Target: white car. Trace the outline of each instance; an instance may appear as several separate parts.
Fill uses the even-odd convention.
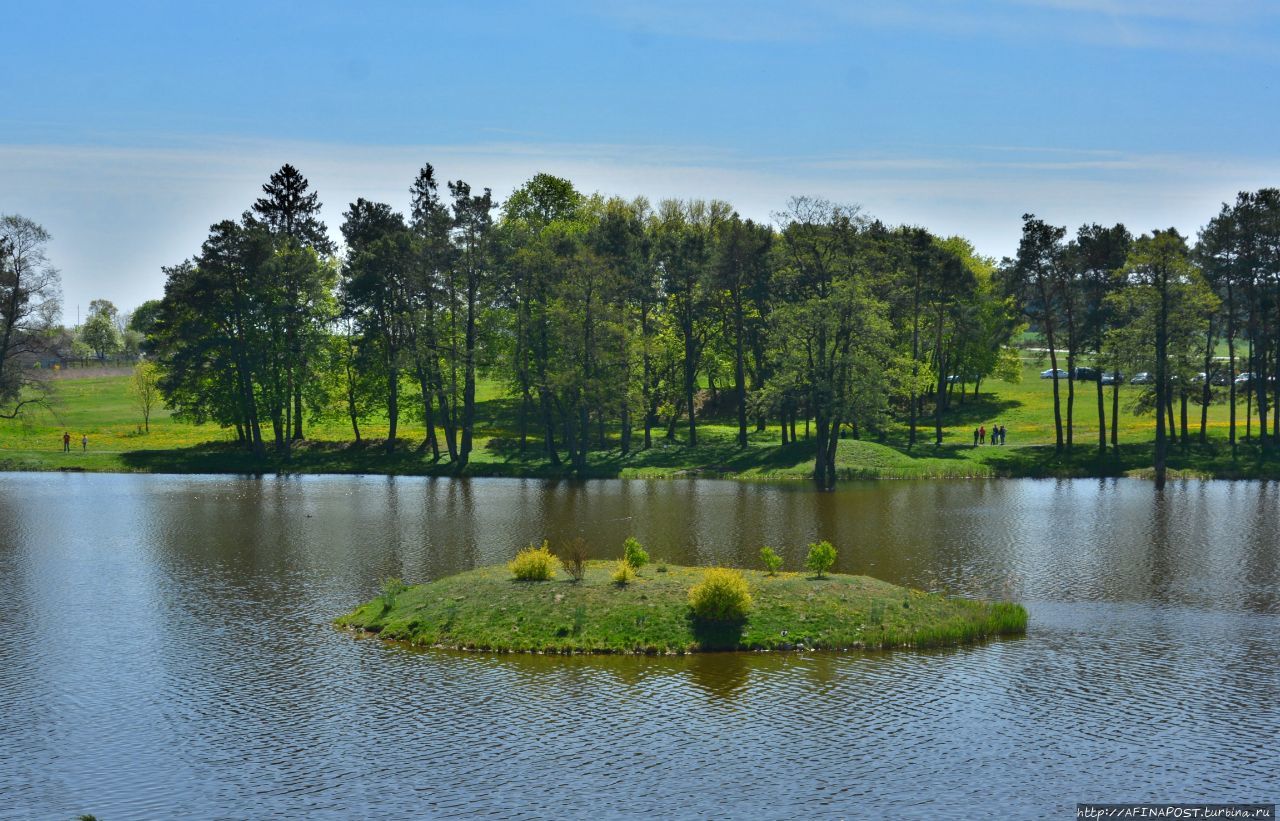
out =
[[[1040,373],[1040,379],[1051,379],[1054,377],[1055,373],[1054,369],[1048,369]],[[1056,374],[1059,379],[1068,379],[1068,372],[1064,369],[1057,369]]]

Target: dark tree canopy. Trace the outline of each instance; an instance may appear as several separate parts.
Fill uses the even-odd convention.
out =
[[[265,196],[257,199],[253,206],[253,213],[262,220],[271,232],[291,238],[303,246],[311,248],[321,255],[332,255],[335,249],[324,224],[319,218],[321,205],[317,192],[309,191],[309,183],[299,170],[290,164],[285,164],[261,187]]]

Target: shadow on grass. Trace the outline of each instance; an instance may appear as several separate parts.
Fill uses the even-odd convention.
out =
[[[746,622],[741,621],[733,622],[718,622],[699,619],[690,611],[686,617],[689,621],[691,630],[698,643],[700,649],[716,651],[735,650],[740,648]]]
[[[957,397],[953,397],[950,405],[943,415],[944,426],[969,425],[976,427],[982,424],[993,424],[998,422],[1000,417],[1022,407],[1022,403],[1015,400],[1001,399],[989,394],[981,394],[977,397],[967,396],[962,404]],[[932,419],[923,420],[921,427],[928,427],[932,432]]]
[[[540,440],[530,439],[523,453],[513,439],[491,440],[480,453],[490,458],[471,460],[464,475],[542,478],[616,478],[626,470],[673,476],[728,476],[753,473],[763,478],[805,477],[810,471],[813,455],[809,440],[781,445],[758,438],[745,449],[739,449],[733,435],[703,435],[697,448],[660,439],[652,448],[622,455],[619,449],[592,451],[586,471],[574,472],[565,456],[558,467],[545,458]],[[966,444],[919,444],[910,451],[898,443],[883,444],[845,439],[836,471],[841,479],[916,478],[980,475],[1008,477],[1110,477],[1147,475],[1152,463],[1152,443],[1134,443],[1100,454],[1095,444],[1078,443],[1073,449],[1059,452],[1051,445],[973,449]],[[366,440],[360,443],[309,441],[297,443],[289,458],[270,451],[260,458],[231,442],[212,442],[185,448],[128,451],[119,455],[120,462],[130,471],[157,473],[226,473],[250,475],[308,473],[458,476],[457,468],[445,458],[435,462],[428,453],[418,451],[419,441],[398,440],[396,450],[387,454],[384,440]],[[1259,446],[1256,442],[1242,442],[1234,456],[1225,442],[1170,446],[1168,464],[1174,476],[1252,479],[1280,478],[1280,449]]]
[[[130,451],[120,454],[121,461],[133,471],[161,473],[237,473],[250,474],[283,473],[312,473],[449,474],[452,466],[433,462],[430,457],[416,452],[416,442],[397,440],[397,449],[391,453],[386,453],[384,440],[367,440],[360,443],[308,441],[296,443],[290,457],[269,452],[263,456],[257,456],[232,443],[207,443],[187,448]]]
[[[1117,451],[1110,448],[1102,455],[1096,446],[1078,444],[1072,449],[1059,452],[1052,445],[1017,448],[986,455],[984,460],[998,475],[1017,477],[1092,477],[1151,476],[1154,445],[1147,443],[1122,444]],[[1173,477],[1212,477],[1228,479],[1266,479],[1280,476],[1280,451],[1250,443],[1241,443],[1234,457],[1228,444],[1214,441],[1204,445],[1194,442],[1185,447],[1178,442],[1169,447],[1167,463]]]

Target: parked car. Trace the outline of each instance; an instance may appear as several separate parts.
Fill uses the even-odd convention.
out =
[[[1199,385],[1204,383],[1207,378],[1207,374],[1204,372],[1199,372],[1188,381],[1193,384]]]
[[[1219,370],[1214,372],[1211,379],[1211,383],[1216,386],[1225,386],[1230,385],[1231,379],[1229,371]]]
[[[1079,366],[1074,369],[1072,373],[1072,378],[1077,381],[1098,381],[1100,377],[1100,373],[1098,369],[1091,367]]]
[[[1149,372],[1139,372],[1130,380],[1130,384],[1150,384],[1154,382],[1154,375]]]
[[[1241,386],[1249,385],[1254,380],[1254,374],[1250,372],[1242,372],[1235,377],[1234,381],[1236,385]]]
[[[1040,379],[1052,379],[1055,375],[1054,369],[1048,369],[1040,373]],[[1064,369],[1057,369],[1056,374],[1058,378],[1063,379],[1069,378],[1068,372]]]
[[[1100,380],[1103,385],[1113,385],[1119,383],[1123,383],[1125,376],[1121,371],[1110,371],[1102,373]]]

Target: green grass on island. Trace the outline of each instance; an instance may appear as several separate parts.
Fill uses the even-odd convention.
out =
[[[784,572],[772,577],[758,571],[742,570],[754,602],[744,623],[703,622],[693,617],[688,591],[703,578],[706,569],[671,565],[646,565],[631,583],[621,587],[611,581],[615,561],[590,561],[582,582],[571,581],[562,570],[550,581],[516,581],[506,566],[485,567],[401,590],[392,589],[335,621],[340,626],[361,629],[420,646],[500,652],[595,653],[683,653],[712,650],[863,649],[948,646],[1025,632],[1027,615],[1022,605],[969,600],[905,588],[864,576],[829,574],[824,577]]]
[[[424,433],[420,422],[402,418],[397,451],[385,453],[386,420],[375,416],[362,422],[363,443],[354,443],[349,424],[337,417],[307,421],[306,438],[288,459],[271,453],[259,459],[235,445],[233,431],[176,420],[164,408],[153,413],[148,433],[129,395],[127,375],[88,368],[63,373],[48,408],[34,408],[20,420],[0,420],[0,470],[71,470],[165,473],[360,473],[452,476],[456,471],[447,459],[436,462],[418,448]],[[1029,356],[1020,382],[986,381],[978,396],[955,397],[944,418],[943,445],[933,445],[932,418],[922,420],[917,445],[908,449],[906,426],[899,420],[878,433],[840,441],[836,468],[841,479],[911,478],[1141,476],[1150,471],[1154,419],[1126,409],[1136,390],[1126,384],[1121,391],[1119,450],[1098,454],[1095,386],[1079,383],[1075,406],[1074,448],[1057,454],[1053,447],[1052,384],[1037,375],[1046,365]],[[653,446],[645,451],[640,429],[635,430],[632,453],[622,455],[618,429],[608,429],[603,447],[596,443],[582,478],[655,478],[699,476],[751,479],[804,479],[811,475],[813,454],[802,419],[796,429],[801,441],[782,446],[776,419],[763,431],[752,430],[747,448],[738,448],[733,411],[728,409],[699,420],[698,446],[687,446],[687,428],[679,424],[671,440],[663,427],[653,431]],[[553,466],[543,454],[540,441],[532,436],[523,452],[518,446],[517,403],[495,382],[482,380],[478,386],[476,444],[465,476],[562,477],[572,475],[568,465]],[[1199,407],[1191,406],[1192,441],[1171,446],[1170,467],[1175,477],[1280,478],[1280,452],[1244,440],[1244,399],[1238,407],[1240,446],[1234,458],[1227,442],[1228,407],[1224,400],[1210,405],[1207,444],[1198,443]],[[972,446],[974,428],[1005,424],[1009,441],[1004,447]],[[73,436],[72,453],[62,453],[61,435],[65,430]],[[88,450],[80,449],[80,435],[88,436]],[[1065,416],[1067,383],[1061,383]]]

